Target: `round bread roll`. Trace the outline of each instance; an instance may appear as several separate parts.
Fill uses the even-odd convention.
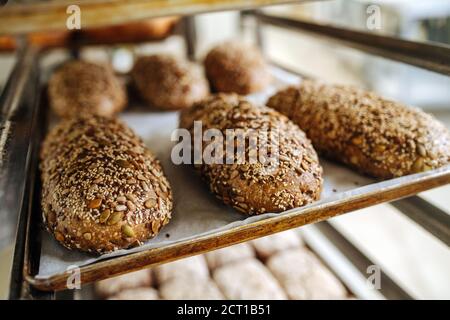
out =
[[[262,106],[257,107],[235,94],[219,94],[197,104],[192,108],[182,112],[180,126],[189,130],[194,138],[194,121],[201,121],[203,132],[208,129],[219,130],[224,137],[220,145],[224,151],[223,156],[218,155],[218,159],[223,158],[223,165],[215,161],[208,163],[204,161],[198,167],[202,176],[208,184],[211,190],[217,197],[241,212],[252,215],[267,212],[278,212],[307,204],[319,198],[322,186],[322,169],[319,164],[317,155],[310,142],[299,128],[285,116],[269,108]],[[244,145],[233,138],[235,145],[240,144],[233,153],[226,152],[226,136],[233,132],[238,135],[243,130],[246,134],[246,139],[257,135],[257,145],[250,148],[250,141]],[[202,154],[211,146],[204,142]],[[260,152],[267,149],[266,156],[261,157]],[[195,139],[192,139],[192,149],[195,150]],[[246,147],[244,152],[238,152],[242,147]]]
[[[290,118],[304,130],[318,152],[328,157],[342,162],[370,176],[381,178],[390,178],[425,171],[450,163],[450,135],[449,130],[432,116],[418,109],[408,107],[396,102],[385,99],[375,94],[348,86],[328,85],[313,81],[303,81],[300,86],[287,88],[277,93],[268,100],[267,105],[281,112]]]
[[[218,92],[232,92],[244,95],[262,90],[271,82],[271,76],[267,65],[259,50],[253,46],[238,42],[228,41],[217,46],[208,53],[204,61],[205,70],[212,87]]]
[[[188,108],[194,103],[203,99],[209,94],[209,89],[208,84],[201,70],[193,63],[168,55],[159,54],[138,58],[131,73],[134,83],[142,98],[150,105],[159,109],[174,110]]]
[[[64,64],[51,75],[48,85],[48,93],[50,105],[54,112],[61,117],[71,117],[86,113],[104,116],[112,116],[124,109],[127,102],[127,98],[125,88],[116,77],[113,71],[109,66],[96,64],[84,61],[74,60]]]
[[[46,137],[41,150],[41,158],[42,198],[41,202],[44,224],[60,243],[68,248],[97,253],[103,253],[138,245],[155,236],[164,225],[168,223],[171,216],[172,204],[171,189],[158,161],[131,130],[119,120],[97,116],[84,116],[66,120],[57,125]]]

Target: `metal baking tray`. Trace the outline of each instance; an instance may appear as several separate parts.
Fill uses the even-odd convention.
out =
[[[343,166],[330,163],[325,166],[337,175],[325,176],[325,182],[329,184],[328,188],[329,194],[321,200],[304,207],[297,208],[281,214],[267,214],[246,219],[238,214],[236,221],[232,221],[224,227],[167,242],[160,242],[153,246],[135,251],[127,251],[118,256],[110,257],[80,266],[79,270],[82,284],[104,279],[150,266],[164,263],[286,230],[318,222],[355,210],[413,195],[423,191],[450,183],[450,166],[421,173],[384,181],[374,181],[358,175]],[[21,206],[21,218],[18,231],[20,236],[15,254],[17,258],[13,268],[21,270],[22,279],[13,279],[13,281],[23,281],[30,290],[57,291],[66,289],[67,279],[71,276],[72,272],[59,272],[43,277],[39,275],[43,255],[45,254],[43,243],[44,238],[40,223],[41,218],[39,198],[40,190],[40,182],[38,170],[38,150],[47,128],[49,117],[45,93],[45,74],[49,72],[35,67],[40,58],[39,53],[34,50],[27,50],[23,57],[25,63],[19,64],[22,69],[28,69],[19,73],[27,85],[16,95],[36,97],[37,102],[32,111],[28,159],[29,165],[26,171],[26,179]],[[332,190],[336,184],[336,179],[351,179],[346,182],[347,188],[342,192]],[[68,256],[78,254],[67,250],[63,254]],[[208,199],[213,198],[205,189],[204,197]],[[200,178],[190,183],[201,184]],[[171,117],[169,112],[161,117]],[[285,71],[281,75],[289,76]],[[127,118],[127,110],[123,114]]]

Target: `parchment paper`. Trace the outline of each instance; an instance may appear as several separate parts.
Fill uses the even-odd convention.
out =
[[[177,242],[191,238],[274,216],[277,214],[270,213],[248,218],[222,203],[209,193],[208,189],[189,165],[173,165],[170,159],[171,148],[175,144],[170,140],[171,132],[178,127],[178,112],[150,112],[142,108],[134,108],[122,114],[121,118],[143,138],[146,144],[160,159],[173,190],[174,198],[174,208],[173,217],[169,224],[163,228],[158,236],[140,247],[127,250],[122,250],[99,257],[74,251],[69,251],[57,243],[49,233],[42,231],[42,240],[41,257],[38,278],[45,278],[60,273],[66,272],[69,267],[87,265],[100,260]],[[321,159],[321,163],[324,168],[324,188],[321,201],[328,201],[350,195],[357,188],[369,184],[373,181],[339,165],[331,163]],[[249,95],[249,99],[257,103],[264,103],[271,94],[281,87],[301,81],[298,77],[276,68],[272,68],[275,79],[274,84],[263,93]]]

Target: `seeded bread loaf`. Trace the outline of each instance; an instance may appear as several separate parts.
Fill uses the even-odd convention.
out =
[[[138,58],[131,73],[135,85],[142,98],[151,106],[162,109],[173,110],[190,107],[193,103],[203,99],[209,94],[209,89],[208,84],[201,70],[194,64],[170,55],[160,54]]]
[[[303,81],[300,86],[287,88],[278,92],[268,100],[267,105],[286,115],[304,130],[318,152],[330,158],[340,161],[357,169],[361,172],[379,178],[390,178],[428,170],[450,163],[450,134],[447,128],[432,116],[418,109],[408,107],[396,102],[385,99],[373,93],[347,86],[329,85],[313,81]]]
[[[194,121],[200,121],[204,132],[208,129],[217,129],[224,135],[222,149],[226,150],[226,135],[232,133],[238,134],[239,129],[247,133],[247,138],[256,134],[258,138],[256,146],[251,148],[248,142],[240,148],[245,148],[244,152],[237,152],[238,148],[234,148],[236,152],[224,153],[222,157],[218,154],[217,160],[223,157],[223,163],[212,162],[204,162],[196,166],[214,194],[219,198],[239,211],[248,214],[258,214],[266,212],[278,212],[307,204],[319,198],[323,181],[322,176],[322,169],[319,164],[317,155],[310,142],[299,128],[286,117],[272,109],[262,106],[257,107],[235,94],[219,94],[195,105],[190,109],[182,111],[180,126],[190,131],[194,138]],[[267,157],[261,157],[261,150],[267,150]],[[203,142],[203,152],[210,146]]]
[[[108,66],[82,61],[74,60],[64,64],[51,75],[48,85],[48,93],[50,105],[54,112],[61,117],[69,117],[87,113],[105,116],[111,116],[121,111],[125,106],[127,102],[127,98],[125,88],[115,76],[112,69]]]
[[[213,48],[207,55],[204,61],[205,71],[212,87],[218,92],[232,92],[244,95],[262,90],[271,82],[271,76],[269,72],[268,67],[263,57],[258,49],[250,45],[233,41],[227,41]]]
[[[158,161],[131,130],[119,120],[97,116],[83,116],[62,121],[48,134],[41,149],[42,209],[44,224],[57,240],[67,248],[98,253],[103,253],[138,245],[155,236],[171,217],[172,203],[171,189]]]

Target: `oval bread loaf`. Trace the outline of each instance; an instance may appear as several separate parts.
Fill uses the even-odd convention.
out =
[[[47,228],[61,244],[70,249],[77,249],[90,252],[103,253],[138,245],[144,241],[155,236],[171,217],[172,203],[171,189],[158,161],[131,130],[119,120],[97,116],[71,118],[58,124],[47,136],[41,150],[41,160],[42,196],[41,200],[43,219]]]
[[[211,50],[207,55],[204,61],[205,70],[212,87],[218,92],[232,92],[244,95],[262,90],[271,82],[271,76],[267,65],[261,53],[257,48],[247,44],[233,41],[229,41],[218,45]]]
[[[181,109],[189,107],[194,103],[206,97],[209,93],[209,87],[206,79],[198,66],[190,62],[165,54],[158,54],[149,56],[139,57],[136,62],[131,73],[133,80],[138,91],[142,98],[150,105],[157,108],[171,110]]]
[[[330,158],[340,161],[357,169],[361,172],[377,178],[390,178],[428,170],[450,163],[450,134],[446,127],[430,115],[418,109],[408,107],[399,103],[385,99],[373,93],[347,86],[329,85],[309,80],[302,82],[300,86],[287,88],[278,92],[268,100],[267,105],[286,115],[296,123],[304,130],[318,152]]]
[[[278,212],[307,204],[319,198],[322,185],[322,169],[319,164],[317,155],[310,142],[299,128],[286,117],[279,113],[264,106],[257,107],[235,94],[219,94],[195,105],[191,108],[182,112],[180,126],[189,130],[194,138],[194,121],[201,121],[203,132],[208,129],[215,129],[220,131],[224,136],[239,129],[249,133],[251,129],[258,134],[257,149],[249,147],[250,143],[245,143],[244,159],[237,151],[230,154],[225,153],[223,163],[213,162],[203,162],[198,168],[212,191],[217,197],[241,212],[248,214],[258,214],[266,212]],[[262,147],[272,153],[277,152],[278,163],[258,158],[256,162],[250,162],[251,152],[259,153]],[[224,140],[223,150],[226,150],[226,137]],[[203,152],[209,144],[203,143]],[[239,144],[239,140],[234,140],[235,146]],[[225,158],[230,158],[232,163]],[[269,133],[273,139],[269,139]]]
[[[49,80],[48,89],[49,102],[51,107],[56,114],[61,117],[69,117],[87,113],[105,116],[111,116],[123,110],[127,102],[126,90],[109,66],[82,61],[74,60],[64,64],[53,73]]]

